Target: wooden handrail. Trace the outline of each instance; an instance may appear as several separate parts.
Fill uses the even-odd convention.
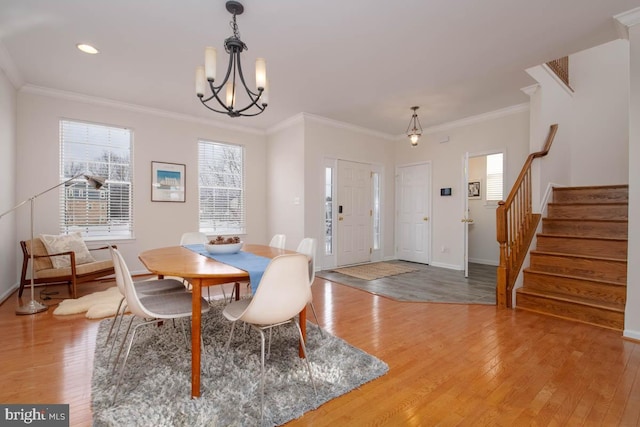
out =
[[[532,163],[535,158],[546,156],[550,149],[556,134],[558,125],[553,123],[550,128],[543,150],[529,154],[518,177],[505,201],[499,201],[496,213],[496,224],[497,238],[500,248],[500,262],[497,272],[496,300],[499,307],[512,308],[512,292],[515,282],[540,220],[541,215],[532,213],[532,190],[531,167]]]

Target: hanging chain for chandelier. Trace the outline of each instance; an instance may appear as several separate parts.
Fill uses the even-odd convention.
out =
[[[196,67],[196,95],[205,107],[215,112],[229,115],[230,117],[255,116],[263,113],[268,104],[268,83],[266,77],[266,61],[262,58],[256,59],[256,82],[257,92],[252,91],[247,85],[242,70],[240,55],[244,50],[248,50],[247,46],[240,38],[240,33],[236,20],[236,16],[242,14],[244,10],[243,5],[237,1],[227,1],[226,8],[232,15],[230,26],[234,34],[223,41],[225,50],[229,55],[229,62],[224,79],[216,86],[216,73],[217,51],[212,47],[205,47],[205,65]],[[245,107],[236,108],[238,91],[240,83],[248,96],[249,102]],[[226,96],[223,102],[220,92],[226,86]],[[205,99],[205,92],[207,85],[212,93]]]
[[[418,117],[416,112],[419,108],[418,106],[414,106],[410,108],[413,110],[413,114],[406,131],[407,135],[409,138],[412,146],[418,146],[418,141],[421,136],[423,131]]]

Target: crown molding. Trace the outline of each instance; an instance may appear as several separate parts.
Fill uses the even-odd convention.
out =
[[[620,38],[625,39],[629,39],[629,35],[628,28],[640,23],[640,7],[621,13],[613,16],[614,21],[615,20],[617,30]]]
[[[303,112],[302,115],[305,120],[307,120],[325,125],[335,128],[348,130],[359,133],[384,139],[390,140],[394,140],[396,138],[394,136],[389,134],[373,130],[359,126],[324,117]]]
[[[263,130],[247,127],[228,124],[209,119],[201,118],[179,113],[132,104],[93,96],[32,85],[27,84],[20,89],[21,92],[85,103],[95,105],[103,106],[151,115],[188,122],[203,124],[220,128],[252,134],[265,136],[265,132]]]
[[[526,94],[526,95],[531,96],[537,92],[540,88],[540,84],[538,83],[537,83],[521,88],[520,90]]]
[[[266,130],[266,135],[271,135],[280,131],[294,126],[304,121],[304,113],[299,113],[295,115],[286,119],[271,127]]]
[[[17,68],[8,51],[0,40],[0,67],[11,83],[16,89],[20,89],[24,85],[24,81],[21,76]]]
[[[529,110],[529,103],[523,103],[477,115],[429,127],[423,130],[423,135],[428,134],[434,134],[440,132],[447,131],[470,125],[479,123],[523,112]],[[403,134],[395,138],[398,139],[405,139],[407,135]]]

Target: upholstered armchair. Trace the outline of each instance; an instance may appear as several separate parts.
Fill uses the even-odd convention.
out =
[[[25,287],[30,284],[30,277],[28,277],[30,255],[33,247],[34,271],[34,284],[68,284],[72,298],[77,298],[77,284],[91,281],[106,276],[115,274],[112,258],[97,260],[90,254],[95,251],[106,250],[108,246],[90,249],[83,245],[85,250],[81,251],[72,250],[48,251],[41,237],[35,237],[33,241],[29,240],[20,242],[23,254],[23,262],[20,283],[19,296],[21,297]]]

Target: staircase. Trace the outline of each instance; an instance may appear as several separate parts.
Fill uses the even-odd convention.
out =
[[[530,266],[524,270],[523,287],[516,290],[516,308],[541,313],[617,330],[623,330],[627,275],[627,241],[628,185],[554,188],[553,203],[548,203],[548,216],[542,219],[542,233],[537,235],[537,248],[530,252]]]

